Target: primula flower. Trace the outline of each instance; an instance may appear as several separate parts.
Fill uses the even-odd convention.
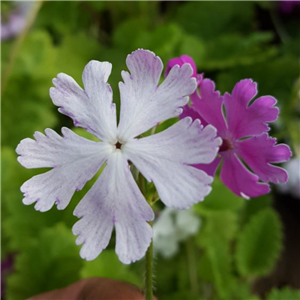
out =
[[[191,105],[186,105],[183,112],[180,117],[185,119],[188,115],[194,119],[200,119],[203,125],[212,124],[218,131],[218,136],[222,138],[223,142],[219,150],[219,155],[212,163],[207,165],[199,164],[194,166],[213,176],[221,162],[222,166],[220,176],[222,181],[232,192],[247,199],[250,197],[255,197],[266,194],[270,191],[268,182],[279,183],[285,183],[288,178],[287,172],[281,168],[270,164],[288,161],[291,156],[290,148],[284,144],[276,145],[276,139],[271,137],[266,133],[270,130],[268,123],[275,121],[279,115],[279,110],[275,105],[277,101],[271,96],[262,96],[253,101],[257,93],[257,84],[250,79],[242,80],[236,84],[231,94],[226,93],[223,97],[215,89],[215,85],[213,81],[208,79],[203,79],[198,84],[199,90],[191,95]]]
[[[153,181],[163,203],[168,206],[184,209],[201,200],[210,192],[212,179],[206,173],[191,166],[191,164],[208,163],[214,160],[221,142],[216,136],[216,130],[213,126],[201,127],[199,119],[193,122],[191,118],[184,118],[164,131],[148,137],[139,138],[140,135],[163,120],[177,116],[182,112],[182,108],[188,101],[188,95],[194,92],[196,85],[195,79],[191,78],[192,70],[189,64],[174,67],[162,84],[158,85],[163,67],[161,60],[154,53],[144,50],[137,50],[127,57],[126,62],[130,73],[123,71],[122,76],[124,82],[120,82],[121,105],[120,120],[117,126],[115,105],[112,101],[112,90],[107,81],[112,69],[111,63],[94,61],[89,62],[83,72],[84,91],[70,76],[61,73],[53,81],[55,87],[50,89],[50,96],[60,112],[72,118],[75,125],[84,128],[102,141],[97,142],[91,141],[77,135],[67,128],[62,128],[62,137],[49,128],[45,130],[46,135],[36,131],[33,139],[26,138],[17,146],[18,161],[27,168],[51,167],[50,171],[33,177],[22,185],[21,190],[24,194],[23,203],[30,204],[36,202],[35,208],[40,211],[48,211],[55,203],[58,209],[65,209],[76,189],[81,190],[87,181],[91,179],[106,162],[106,166],[100,176],[75,209],[74,214],[81,219],[73,227],[74,234],[78,235],[77,244],[84,244],[80,252],[82,257],[88,260],[96,258],[108,244],[113,230],[116,230],[116,252],[123,263],[130,263],[143,257],[152,237],[152,230],[147,221],[153,220],[153,211],[140,191],[131,173],[128,161],[132,162],[148,181]]]
[[[176,254],[179,249],[179,243],[196,234],[200,228],[201,222],[200,218],[190,209],[188,210],[176,210],[172,208],[166,207],[161,213],[155,222],[153,226],[153,230],[154,250],[159,253],[166,258],[170,258]]]

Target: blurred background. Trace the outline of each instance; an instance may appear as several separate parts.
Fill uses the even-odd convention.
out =
[[[89,182],[83,190],[76,193],[67,209],[60,212],[55,208],[45,213],[36,212],[33,207],[23,205],[20,185],[39,171],[24,169],[17,163],[15,149],[20,140],[46,128],[52,128],[59,132],[62,126],[73,128],[71,120],[58,113],[49,96],[50,81],[60,72],[68,73],[80,83],[84,66],[92,59],[112,62],[113,71],[109,81],[114,91],[114,101],[119,105],[118,83],[121,79],[120,72],[125,69],[125,57],[136,48],[150,49],[160,56],[166,66],[169,59],[185,54],[191,55],[197,64],[198,72],[216,81],[217,89],[230,92],[237,81],[244,78],[253,78],[258,84],[260,95],[272,95],[277,98],[281,113],[270,134],[291,146],[295,157],[285,166],[291,175],[287,185],[279,187],[272,186],[272,194],[247,201],[234,195],[216,178],[211,193],[203,203],[195,205],[192,210],[182,213],[164,209],[160,202],[156,206],[157,220],[155,224],[155,293],[159,299],[215,300],[219,299],[232,300],[289,300],[300,299],[300,225],[299,122],[300,118],[299,89],[300,1],[194,2],[158,2],[59,1],[31,2],[1,1],[1,37],[2,159],[2,202],[1,299],[20,300],[39,293],[66,286],[82,278],[98,276],[120,279],[143,287],[143,260],[128,266],[119,263],[114,251],[114,240],[95,261],[87,262],[81,259],[71,229],[76,220],[72,213],[76,205],[93,183]],[[87,136],[82,129],[74,129],[79,134]]]

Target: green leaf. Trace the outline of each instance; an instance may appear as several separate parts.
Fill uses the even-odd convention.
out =
[[[192,34],[206,40],[228,33],[235,33],[242,32],[245,34],[251,30],[251,24],[254,13],[254,7],[253,2],[248,2],[224,1],[220,2],[208,1],[201,1],[199,2],[194,1],[190,2],[187,2],[177,7],[177,13],[175,17],[171,15],[172,20],[175,20],[188,34]]]
[[[233,240],[238,230],[238,214],[234,212],[230,211],[215,211],[211,212],[204,212],[203,216],[205,220],[205,226],[202,233],[199,238],[200,245],[204,243],[207,239],[209,240],[212,233],[220,239],[224,241],[224,242]]]
[[[154,30],[138,36],[136,42],[138,46],[146,49],[150,49],[155,52],[155,54],[159,56],[165,64],[166,64],[169,59],[180,54],[178,50],[182,42],[184,34],[180,27],[173,23],[169,23],[162,27],[158,27]]]
[[[220,299],[229,299],[234,291],[235,281],[232,268],[232,257],[230,253],[230,240],[232,240],[237,230],[237,217],[236,213],[229,211],[213,211],[204,213],[205,218],[204,221],[204,227],[201,233],[198,237],[198,242],[205,250],[204,256],[207,260],[202,268],[201,273],[204,273],[203,267],[208,268],[208,273],[205,279],[208,280],[212,272],[213,282],[216,287]]]
[[[72,35],[66,35],[63,39],[57,50],[57,58],[55,64],[57,73],[62,72],[67,74],[71,76],[81,85],[82,79],[82,73],[85,66],[90,60],[97,60],[104,61],[102,54],[105,50],[96,40],[89,37],[83,32],[81,31],[77,33]],[[58,74],[54,74],[55,76]]]
[[[271,95],[278,99],[278,106],[286,105],[290,99],[291,92],[294,84],[299,75],[298,60],[295,58],[287,56],[283,56],[276,59],[271,59],[265,62],[243,67],[234,68],[225,72],[221,72],[217,77],[217,87],[222,92],[231,92],[235,84],[242,79],[247,78],[251,78],[255,81],[258,82],[259,96],[266,95]]]
[[[145,47],[142,45],[138,45],[137,38],[145,33],[147,37],[150,34],[147,32],[148,23],[148,19],[134,18],[126,21],[118,26],[114,32],[113,37],[113,41],[115,48],[120,49],[121,49],[125,52],[129,53],[135,50],[140,47]]]
[[[47,1],[43,3],[43,4],[36,21],[35,27],[40,28],[40,27],[45,28],[52,32],[56,36],[58,35],[74,33],[79,30],[85,27],[84,25],[91,22],[91,18],[88,14],[88,9],[84,7],[80,1],[75,1],[67,3],[63,1]]]
[[[34,237],[27,246],[25,250],[21,252],[16,256],[15,265],[15,272],[7,278],[7,300],[25,299],[36,294],[63,287],[68,285],[80,279],[79,273],[83,263],[79,255],[79,250],[75,243],[75,238],[72,234],[71,230],[67,228],[62,224],[57,224],[55,227],[42,230],[40,234]]]
[[[12,70],[12,76],[11,80],[18,77],[25,76],[31,77],[40,82],[49,79],[49,77],[53,76],[55,71],[55,61],[57,53],[55,48],[52,43],[51,36],[45,31],[40,30],[36,30],[29,33],[26,37],[20,49]],[[9,56],[12,50],[9,47],[4,49],[9,52],[5,54],[7,58]]]
[[[82,269],[80,273],[81,278],[94,277],[106,277],[128,282],[141,287],[141,282],[140,277],[131,270],[130,266],[122,264],[119,260],[114,250],[104,250],[98,258],[92,261],[85,261]]]
[[[273,34],[268,32],[261,33],[254,33],[248,36],[233,34],[227,35],[223,35],[215,39],[210,40],[204,44],[204,53],[202,59],[198,65],[204,70],[212,70],[221,69],[238,66],[245,66],[265,61],[273,57],[278,53],[278,49],[274,46],[270,46],[269,42],[271,42],[273,38]]]
[[[209,245],[207,242],[205,249],[206,249],[208,258],[209,258],[213,273],[215,287],[216,287],[220,299],[229,299],[235,284],[234,278],[232,273],[231,262],[231,258],[229,250],[229,245],[216,237],[212,237],[209,242]]]
[[[260,212],[262,210],[269,208],[271,208],[272,204],[272,197],[269,193],[268,195],[261,196],[256,198],[252,198],[246,201],[245,200],[245,205],[241,215],[243,224],[244,223],[247,223],[251,218],[253,216]]]
[[[222,182],[218,177],[215,177],[214,181],[212,184],[212,190],[210,194],[206,197],[204,201],[193,206],[193,208],[196,212],[203,213],[203,211],[219,211],[230,210],[234,211],[238,210],[245,204],[245,200],[239,197],[230,191]]]
[[[300,290],[292,289],[288,287],[285,287],[281,289],[274,288],[276,289],[272,289],[270,293],[267,295],[266,300],[300,300]]]
[[[273,209],[266,209],[254,215],[246,225],[240,235],[237,244],[236,261],[238,270],[242,276],[248,277],[265,275],[272,270],[279,255],[282,245],[282,231],[280,219]]]

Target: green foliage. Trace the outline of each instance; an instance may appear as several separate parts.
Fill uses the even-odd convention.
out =
[[[28,136],[32,136],[35,131],[41,131],[48,127],[52,127],[56,124],[57,120],[53,110],[49,96],[49,88],[51,85],[51,80],[55,74],[53,65],[56,58],[56,51],[52,44],[49,35],[43,31],[36,31],[29,35],[21,48],[14,65],[12,74],[7,87],[3,94],[2,103],[2,130],[2,142],[15,148],[20,140]],[[11,126],[11,124],[18,124],[18,126]]]
[[[279,106],[286,104],[290,97],[291,91],[296,80],[299,74],[298,59],[290,56],[283,56],[261,63],[257,63],[253,65],[240,68],[234,68],[230,70],[219,73],[217,77],[217,83],[218,89],[222,92],[229,91],[230,93],[237,81],[246,78],[252,78],[253,80],[258,82],[259,95],[273,95],[278,101]]]
[[[285,287],[281,289],[272,289],[272,291],[267,295],[266,300],[299,300],[300,298],[300,290],[298,290],[292,289],[288,287]]]
[[[251,30],[251,22],[254,12],[254,6],[252,1],[244,2],[218,2],[217,5],[211,1],[202,1],[200,2],[187,2],[177,7],[176,22],[186,31],[206,40],[229,33],[237,33],[241,32],[246,33]]]
[[[10,300],[24,299],[39,293],[63,287],[72,283],[79,279],[79,272],[82,266],[83,262],[78,255],[78,248],[75,244],[75,239],[69,229],[59,223],[51,228],[47,228],[43,230],[31,240],[27,244],[25,250],[16,255],[15,267],[15,271],[12,275],[8,277],[7,284],[7,299]]]
[[[223,211],[222,212],[216,211],[208,212],[204,215],[206,216],[203,230],[199,236],[198,241],[205,251],[206,263],[208,270],[208,274],[212,274],[212,279],[211,283],[215,285],[220,299],[229,299],[236,283],[232,271],[232,257],[230,253],[230,241],[234,236],[237,229],[237,219],[235,213],[228,211],[229,212]],[[210,281],[210,276],[205,275],[205,278]],[[201,274],[206,272],[202,269]]]
[[[45,27],[49,29],[56,35],[58,35],[74,33],[76,29],[79,29],[87,17],[87,11],[84,9],[83,4],[78,1],[70,2],[67,7],[62,1],[56,1],[52,3],[45,2],[42,7],[40,13],[39,17],[35,25],[38,27]],[[53,17],[55,14],[55,22],[53,22]]]
[[[265,209],[254,215],[246,225],[240,235],[238,240],[236,258],[237,267],[241,275],[251,277],[264,275],[271,271],[280,253],[281,247],[282,232],[280,220],[277,214],[272,209]]]
[[[57,58],[55,62],[56,70],[54,77],[60,72],[64,73],[69,74],[81,85],[82,71],[85,66],[89,61],[94,59],[103,60],[102,56],[103,48],[96,40],[92,39],[83,32],[77,32],[76,34],[68,35],[62,40],[60,44],[57,48]]]
[[[272,204],[272,199],[271,195],[266,195],[257,198],[253,198],[248,201],[246,201],[244,207],[245,205],[243,212],[241,216],[242,222],[244,223],[248,222],[251,218],[253,216],[260,212],[262,210],[269,208]]]
[[[238,210],[245,204],[244,200],[237,196],[233,193],[226,187],[224,185],[218,177],[216,177],[212,185],[212,192],[206,197],[204,201],[197,204],[193,206],[193,209],[201,214],[201,212],[206,211],[215,211],[234,210],[232,211]]]
[[[204,70],[211,70],[222,69],[230,67],[251,65],[255,63],[260,63],[274,57],[278,51],[275,46],[271,46],[267,45],[272,41],[273,37],[271,33],[255,33],[245,37],[237,34],[223,35],[215,39],[208,41],[205,45],[205,52],[199,65]]]

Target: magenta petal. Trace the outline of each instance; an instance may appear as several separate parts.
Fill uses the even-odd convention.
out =
[[[240,100],[238,101],[240,102],[245,106],[249,104],[252,99],[256,96],[257,92],[257,84],[255,81],[254,83],[252,79],[245,79],[238,82],[233,89],[232,93],[232,97],[233,97]]]
[[[267,123],[274,122],[277,118],[279,113],[279,109],[273,106],[277,103],[276,99],[270,96],[264,96],[257,99],[249,106],[248,106],[250,102],[257,93],[257,87],[256,83],[249,79],[238,82],[233,90],[232,95],[226,93],[224,96],[224,102],[226,110],[227,120],[229,129],[233,134],[236,139],[248,136],[257,135],[267,131],[270,129]]]
[[[266,182],[283,183],[287,181],[288,177],[287,172],[283,169],[279,167],[271,165],[270,163],[280,162],[284,162],[290,159],[292,153],[291,152],[289,147],[284,144],[276,145],[276,139],[270,137],[265,132],[264,134],[245,140],[241,141],[237,143],[237,152],[254,172],[260,177],[260,179]]]
[[[220,177],[224,184],[233,192],[237,195],[246,198],[257,197],[266,194],[270,191],[269,185],[264,183],[258,183],[259,177],[247,170],[245,166],[238,159],[234,153],[228,153],[224,158],[223,164]]]
[[[194,110],[191,106],[187,104],[187,105],[183,107],[183,111],[181,115],[178,117],[181,119],[183,119],[187,117],[191,117],[193,121],[197,119],[199,119],[200,120],[202,125],[205,126],[209,124],[200,116],[198,112]]]
[[[192,105],[193,109],[197,111],[207,123],[213,125],[218,130],[218,134],[221,135],[223,134],[221,133],[227,131],[225,120],[222,112],[222,108],[223,102],[219,92],[215,90],[215,85],[213,81],[209,79],[203,79],[200,85],[200,97],[195,92],[192,98]]]
[[[190,56],[186,55],[183,55],[177,58],[174,58],[170,60],[169,61],[166,68],[164,76],[166,77],[169,73],[172,68],[176,65],[178,65],[181,67],[183,64],[188,63],[192,66],[193,70],[193,74],[192,77],[197,77],[197,69],[196,65],[194,61]]]
[[[200,164],[192,165],[195,167],[199,169],[204,171],[205,172],[210,176],[214,177],[217,169],[222,159],[221,157],[217,157],[212,163],[208,164]]]

